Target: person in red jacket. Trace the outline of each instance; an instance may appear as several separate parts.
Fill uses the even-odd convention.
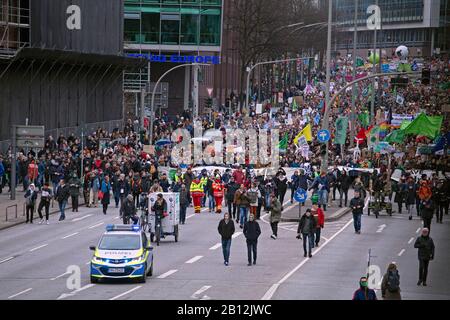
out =
[[[241,166],[239,166],[239,168],[233,172],[233,177],[235,182],[239,185],[243,184],[245,179],[245,172],[243,170]]]
[[[317,203],[313,203],[312,209],[311,209],[313,217],[316,219],[316,223],[315,240],[315,246],[318,248],[321,237],[321,230],[324,226],[325,216],[324,218],[324,213],[322,209],[318,207]]]
[[[30,185],[32,182],[34,185],[36,178],[37,180],[38,174],[38,166],[35,161],[34,159],[29,163],[27,173],[28,171],[28,177]]]
[[[213,184],[212,183],[213,195],[215,200],[216,208],[216,213],[221,213],[222,205],[224,194],[224,187],[222,182],[220,178],[218,177],[216,177],[216,178]]]

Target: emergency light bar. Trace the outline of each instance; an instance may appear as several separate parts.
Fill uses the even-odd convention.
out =
[[[134,231],[136,232],[140,230],[140,229],[139,225],[116,225],[110,224],[106,226],[106,231],[110,232],[111,231]]]

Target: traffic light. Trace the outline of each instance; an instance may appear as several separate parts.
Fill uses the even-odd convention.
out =
[[[426,68],[425,67],[422,71],[421,83],[424,85],[429,85],[430,83],[431,76],[430,69]]]
[[[206,98],[205,101],[205,107],[208,108],[212,108],[213,101],[212,98]]]

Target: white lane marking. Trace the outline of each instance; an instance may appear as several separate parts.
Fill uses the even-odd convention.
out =
[[[402,256],[405,251],[405,249],[402,249],[398,254],[398,256]]]
[[[328,238],[322,236],[320,237],[326,241],[328,241]]]
[[[66,272],[56,277],[49,279],[53,281],[62,277],[71,273],[68,272]]]
[[[369,196],[365,202],[364,208],[362,209],[367,209],[369,202],[370,199]]]
[[[15,257],[9,257],[0,261],[0,264],[8,261],[14,258]]]
[[[28,292],[32,290],[32,288],[29,288],[25,290],[13,295],[9,296],[8,299],[12,299],[20,295]]]
[[[189,219],[195,216],[195,214],[190,214],[192,215],[189,215],[185,218],[188,219]]]
[[[209,296],[205,295],[199,300],[210,300],[211,298]]]
[[[95,225],[88,227],[88,229],[92,229],[102,225],[104,224],[104,222],[100,222],[102,223],[99,223]]]
[[[305,259],[293,269],[288,273],[279,281],[271,286],[261,299],[262,300],[270,300],[275,293],[279,286],[283,283],[297,271],[307,262],[309,261],[309,257]],[[316,249],[313,253],[313,255],[316,255],[321,250],[336,237],[341,233],[350,225],[353,223],[353,219],[349,221],[336,233],[320,247]]]
[[[220,243],[218,243],[213,246],[208,249],[210,250],[215,250],[222,246],[222,244]]]
[[[203,256],[196,256],[191,259],[185,262],[187,264],[192,264],[199,260],[203,258]]]
[[[410,244],[414,241],[414,237],[411,237],[409,241],[408,240],[408,244]]]
[[[79,289],[78,289],[66,294],[66,293],[61,294],[57,299],[58,300],[64,299],[64,298],[72,296],[76,294],[77,293],[90,288],[96,285],[94,284],[89,284],[85,286]]]
[[[179,270],[174,270],[176,269],[172,270],[171,270],[157,277],[159,279],[163,279],[177,272]]]
[[[419,233],[421,229],[420,226],[416,231],[416,233]]]
[[[377,231],[375,232],[380,233],[386,228],[386,226],[388,225],[384,224],[379,226]]]
[[[85,216],[73,219],[71,220],[74,222],[80,221],[85,219],[93,215],[91,214],[87,214],[89,215],[85,215]]]
[[[114,220],[120,219],[120,217],[115,217]]]
[[[232,235],[232,239],[233,239],[241,235],[243,233],[241,232],[237,232]]]
[[[134,287],[134,288],[127,291],[121,294],[109,299],[110,300],[115,300],[134,291],[139,289],[143,286],[136,286],[138,287]]]
[[[80,233],[78,232],[74,232],[76,233],[73,233],[64,237],[60,238],[63,239],[67,239],[68,238],[76,235]]]
[[[49,245],[48,244],[44,244],[44,245],[39,246],[29,250],[31,252],[32,252],[45,247]]]
[[[198,296],[209,289],[210,288],[212,287],[207,285],[205,286],[204,286],[195,292],[191,297],[191,298],[196,299],[198,299]]]

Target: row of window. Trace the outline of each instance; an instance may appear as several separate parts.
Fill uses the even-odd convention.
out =
[[[429,30],[423,29],[403,29],[399,30],[384,30],[381,32],[377,32],[377,43],[388,44],[394,44],[396,45],[409,43],[428,42],[432,39],[431,38]],[[366,31],[364,32],[358,32],[358,44],[363,47],[367,45],[373,44],[373,40],[374,32],[370,31]],[[353,33],[348,33],[348,39],[345,44],[341,43],[341,46],[346,46],[348,45],[352,46],[353,40]]]
[[[125,13],[125,35],[124,41],[130,43],[149,44],[186,45],[199,45],[216,46],[220,45],[221,31],[221,15],[219,10],[218,14],[193,14],[171,13]]]
[[[178,5],[176,4],[183,5],[212,5],[221,6],[222,4],[222,0],[125,0],[125,4],[155,4],[174,5]]]

